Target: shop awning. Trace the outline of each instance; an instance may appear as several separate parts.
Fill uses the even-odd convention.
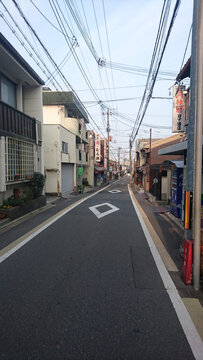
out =
[[[187,146],[188,142],[187,140],[164,148],[163,148],[158,151],[158,155],[184,155],[187,150]],[[203,145],[203,134],[202,136],[202,147]]]
[[[183,168],[184,166],[184,161],[182,160],[171,160],[172,163],[176,165],[177,168]]]
[[[178,143],[161,149],[158,151],[158,155],[184,155],[186,150],[187,150],[187,141],[185,141]]]
[[[102,172],[107,171],[107,169],[103,167],[99,167],[95,166],[94,169],[96,171]]]

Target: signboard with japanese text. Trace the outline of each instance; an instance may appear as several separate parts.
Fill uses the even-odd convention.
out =
[[[96,162],[100,162],[101,160],[101,156],[100,141],[100,134],[96,134],[95,137],[95,160]]]
[[[185,90],[185,86],[181,85],[175,85],[173,88],[173,113],[172,128],[172,132],[178,133],[179,132],[183,132],[184,130],[184,122],[185,106],[184,95],[183,91]]]
[[[82,167],[78,167],[78,175],[80,178],[82,172],[82,177],[84,174],[84,168]]]
[[[104,149],[104,154],[103,158],[104,164],[104,168],[107,168],[107,148],[108,144],[106,140],[107,139],[103,139]]]

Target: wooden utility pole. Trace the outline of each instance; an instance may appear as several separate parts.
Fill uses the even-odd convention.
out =
[[[130,183],[133,183],[132,172],[132,142],[130,137],[129,142],[129,151],[130,165]]]
[[[194,239],[193,268],[193,285],[196,290],[198,290],[200,285],[200,238],[201,234],[200,230],[201,226],[201,200],[202,166],[202,130],[203,108],[203,36],[202,38],[203,30],[203,4],[202,0],[194,0],[193,13],[192,45],[190,75],[190,99],[189,120],[187,132],[188,142],[187,146],[186,179],[186,193],[185,216],[185,239],[188,240]],[[189,202],[193,197],[193,207],[188,206]],[[191,226],[186,224],[186,220],[191,219]]]
[[[107,182],[108,184],[110,179],[109,166],[109,135],[110,131],[109,118],[109,109],[107,109],[107,129],[106,127],[107,135]]]
[[[149,192],[150,190],[151,176],[151,150],[152,136],[152,130],[150,127],[150,139],[149,154],[149,165],[148,169],[149,173],[148,171],[149,186]]]
[[[120,179],[120,153],[121,147],[118,147],[118,179]]]

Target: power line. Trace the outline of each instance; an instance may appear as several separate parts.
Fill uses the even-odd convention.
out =
[[[147,81],[146,86],[141,103],[135,123],[133,129],[131,136],[132,143],[134,141],[136,136],[139,130],[139,128],[145,115],[148,105],[152,96],[153,90],[156,80],[157,76],[166,46],[173,26],[180,4],[181,0],[177,0],[174,9],[168,30],[168,31],[164,42],[162,46],[163,38],[163,34],[165,33],[166,25],[166,19],[168,15],[169,10],[167,6],[169,6],[170,2],[166,4],[165,0],[163,5],[158,34],[156,40],[151,62],[149,74]],[[163,16],[164,11],[166,15]],[[161,36],[160,28],[162,32]],[[135,129],[137,123],[137,129]],[[161,39],[161,42],[158,40]]]
[[[43,13],[37,6],[33,1],[34,0],[30,0],[30,1],[32,4],[43,17],[47,22],[59,32],[62,33],[62,31],[55,26]],[[69,29],[71,32],[73,36],[73,38],[69,37],[69,39],[74,39],[72,40],[77,41],[76,38],[73,33],[70,27],[69,28]],[[67,36],[66,34],[65,36]]]
[[[29,22],[26,18],[19,6],[16,2],[15,0],[12,0],[14,4],[18,10],[21,16],[24,20],[35,36],[45,52],[51,62],[58,71],[60,76],[65,84],[70,88],[78,100],[82,107],[87,113],[97,128],[101,133],[100,129],[94,120],[91,115],[88,111],[84,106],[77,94],[67,80],[57,65],[52,57],[49,52],[43,44],[36,32],[33,28]],[[65,94],[63,90],[61,91]],[[0,0],[1,2],[3,1],[1,0]]]
[[[192,30],[192,24],[189,31],[189,32],[187,41],[184,53],[182,62],[180,67],[180,71],[179,72],[181,71],[184,63],[187,50],[191,34]]]

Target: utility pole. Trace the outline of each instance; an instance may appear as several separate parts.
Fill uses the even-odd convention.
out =
[[[149,192],[150,190],[151,176],[151,150],[152,136],[152,130],[150,127],[150,143],[149,152],[150,150],[149,157],[149,179],[148,177],[149,181]]]
[[[130,137],[129,142],[129,151],[130,165],[130,183],[133,183],[132,174],[132,142]]]
[[[200,285],[200,243],[201,211],[201,193],[202,171],[202,130],[203,108],[202,100],[203,98],[203,40],[202,36],[203,32],[203,4],[202,0],[194,0],[193,13],[192,47],[191,58],[191,80],[190,87],[191,91],[188,130],[187,134],[188,138],[187,157],[186,188],[186,197],[189,198],[193,197],[193,215],[191,223],[191,228],[185,227],[185,239],[194,239],[193,270],[193,285],[196,290],[198,290]],[[186,213],[187,216],[191,217],[191,215]]]
[[[82,121],[81,123],[81,130],[80,135],[81,149],[81,173],[80,177],[81,183],[81,193],[83,193],[83,186],[82,188],[83,182],[83,173],[82,175],[83,171],[83,167],[82,154],[83,156],[82,151]]]
[[[108,184],[110,179],[109,166],[109,135],[110,131],[109,118],[109,109],[107,109],[107,129],[106,127],[107,135],[107,182]]]
[[[124,153],[124,171],[126,174],[126,156],[125,158],[126,154],[125,156],[126,152],[125,150]]]
[[[121,147],[118,147],[118,179],[120,179],[120,153]]]

